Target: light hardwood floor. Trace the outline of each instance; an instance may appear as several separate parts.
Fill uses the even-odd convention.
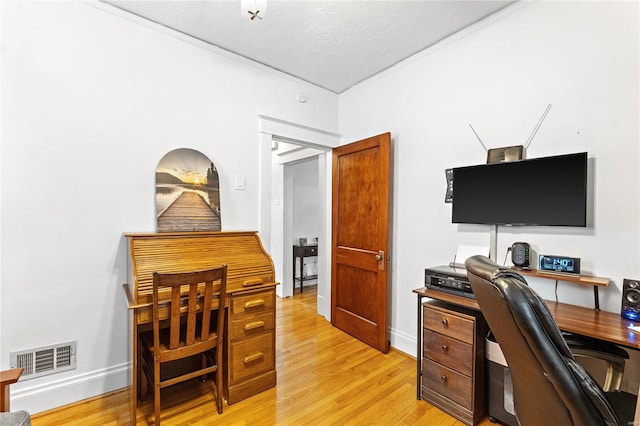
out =
[[[440,425],[463,426],[459,421],[424,401],[415,400],[415,360],[396,350],[384,355],[335,328],[316,312],[316,289],[312,286],[301,294],[297,291],[291,299],[277,299],[277,387],[230,406],[225,404],[223,414],[218,415],[210,392],[211,382],[194,381],[176,385],[163,391],[161,421],[167,425]],[[32,416],[32,425],[130,425],[127,390],[122,390]],[[137,424],[153,424],[153,399],[149,398],[137,412]],[[485,418],[480,425],[484,426],[492,424]]]

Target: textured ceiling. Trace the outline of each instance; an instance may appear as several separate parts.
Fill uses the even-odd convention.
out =
[[[314,0],[298,1],[268,0],[266,11],[261,11],[262,19],[251,20],[241,12],[240,1],[148,1],[101,0],[107,3],[160,24],[332,91],[339,93],[468,26],[509,5],[512,1],[453,0],[407,1],[326,1]]]

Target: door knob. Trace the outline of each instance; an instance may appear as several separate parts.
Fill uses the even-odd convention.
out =
[[[380,250],[376,255],[375,258],[378,263],[378,269],[382,271],[383,270],[385,269],[385,261],[384,263],[385,256],[384,251]]]

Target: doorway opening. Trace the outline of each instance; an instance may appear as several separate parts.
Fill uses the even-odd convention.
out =
[[[285,189],[284,194],[284,206],[285,212],[284,219],[285,235],[290,233],[293,237],[292,252],[292,280],[293,294],[301,293],[312,285],[317,285],[318,273],[318,257],[322,254],[318,252],[319,238],[319,213],[318,209],[319,189],[318,181],[319,173],[319,156],[321,152],[306,159],[284,164]],[[273,154],[280,158],[282,151],[278,150]]]
[[[272,178],[271,185],[272,203],[271,207],[272,237],[272,248],[281,244],[282,250],[282,268],[280,285],[281,297],[287,297],[303,293],[305,286],[308,290],[314,285],[319,302],[317,306],[320,314],[323,303],[323,290],[330,286],[321,266],[327,264],[322,247],[326,247],[326,241],[321,234],[325,220],[321,195],[320,181],[324,174],[321,165],[326,157],[326,152],[320,149],[304,146],[290,140],[284,141],[274,136],[272,150]]]
[[[292,221],[294,205],[291,201],[294,197],[294,187],[292,169],[306,162],[317,161],[317,224],[318,254],[315,267],[317,271],[317,313],[331,321],[331,287],[330,283],[331,275],[330,263],[331,255],[331,155],[328,155],[334,147],[338,146],[341,138],[336,134],[260,115],[261,168],[260,177],[260,218],[259,231],[262,241],[273,260],[276,272],[276,278],[281,284],[275,288],[279,297],[289,297],[293,295],[293,242],[305,235],[295,235]],[[275,154],[275,152],[286,148],[287,152],[282,155]],[[306,239],[316,237],[314,231]]]

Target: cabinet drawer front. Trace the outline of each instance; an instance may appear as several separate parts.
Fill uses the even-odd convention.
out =
[[[275,369],[274,338],[274,332],[273,331],[239,342],[231,343],[229,351],[228,361],[230,364],[230,383],[233,384],[255,375],[271,370]]]
[[[425,358],[423,359],[422,374],[423,386],[427,387],[462,406],[471,410],[472,398],[472,379],[453,370]]]
[[[275,320],[273,310],[251,315],[243,315],[240,319],[231,321],[231,326],[229,329],[230,339],[233,340],[256,335],[273,329]]]
[[[425,306],[423,309],[423,321],[424,327],[434,331],[457,339],[469,344],[473,344],[474,336],[474,321],[457,315],[451,311],[439,311]]]
[[[315,246],[311,247],[305,247],[304,250],[304,255],[305,257],[310,256],[316,256],[317,254],[317,247]]]
[[[424,330],[423,337],[423,353],[425,357],[468,376],[472,376],[473,354],[473,346],[463,342],[430,330]]]
[[[231,299],[231,305],[232,315],[238,315],[246,313],[256,313],[273,308],[275,303],[274,296],[275,292],[272,290],[263,291],[254,293],[238,295],[233,295]]]

